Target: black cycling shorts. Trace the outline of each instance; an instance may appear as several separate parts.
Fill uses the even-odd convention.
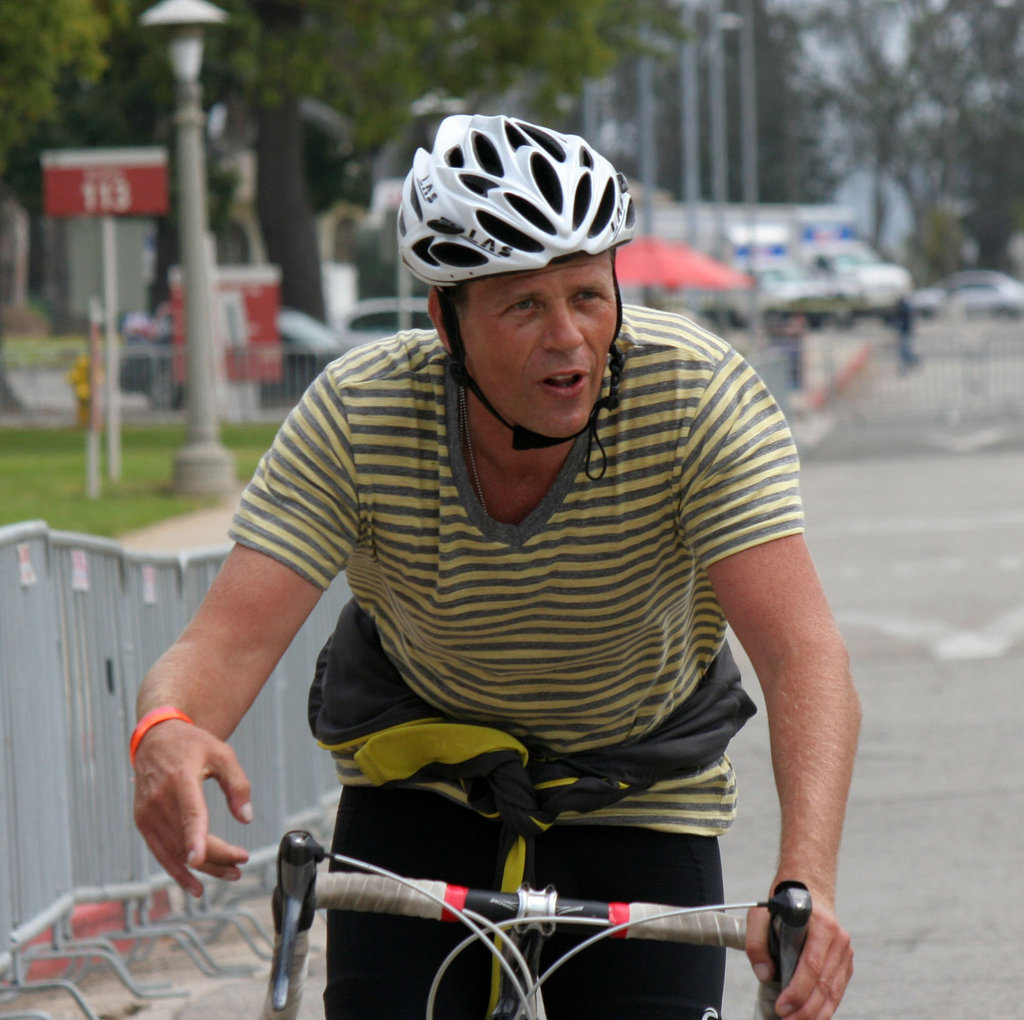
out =
[[[565,896],[608,901],[647,901],[689,906],[723,902],[721,858],[716,838],[671,834],[639,828],[592,825],[556,825],[535,840],[535,887],[552,885]],[[548,1020],[709,1020],[720,1015],[726,950],[652,941],[605,939],[565,964],[543,987]],[[346,787],[340,800],[333,849],[410,877],[437,879],[473,888],[494,888],[499,825],[432,792]],[[324,997],[327,1020],[423,1020],[429,988],[440,963],[468,932],[461,924],[333,910],[328,916],[327,983]],[[486,1020],[491,970],[488,951],[474,944],[456,960],[442,983],[435,1015],[444,1020]],[[551,936],[543,951],[542,969],[583,936],[574,933]]]

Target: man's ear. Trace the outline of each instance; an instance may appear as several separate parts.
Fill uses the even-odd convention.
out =
[[[441,309],[441,304],[439,295],[436,287],[432,287],[428,295],[428,314],[438,333],[440,340],[447,351],[451,354],[451,347],[444,323],[444,318]]]

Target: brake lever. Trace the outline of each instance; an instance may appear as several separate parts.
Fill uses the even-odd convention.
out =
[[[295,830],[285,834],[279,845],[277,864],[277,880],[272,899],[273,921],[279,940],[272,966],[272,1009],[279,1012],[284,1009],[287,1002],[296,942],[299,933],[310,929],[315,915],[315,883],[317,864],[327,856],[324,848],[307,832]]]
[[[812,910],[811,896],[806,886],[799,882],[787,881],[779,884],[768,902],[768,908],[772,919],[769,934],[769,948],[776,967],[777,978],[782,990],[787,987],[796,969],[805,940]]]

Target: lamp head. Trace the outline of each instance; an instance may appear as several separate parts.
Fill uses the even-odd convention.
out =
[[[225,11],[206,0],[163,0],[141,14],[139,21],[142,26],[166,28],[173,30],[170,45],[172,66],[178,82],[193,83],[198,80],[203,54],[203,31],[207,25],[223,23],[228,16]]]

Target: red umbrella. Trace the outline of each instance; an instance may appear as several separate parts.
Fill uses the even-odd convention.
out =
[[[616,273],[621,284],[646,287],[660,287],[668,289],[720,290],[744,289],[753,286],[753,280],[748,276],[681,243],[665,241],[655,237],[639,237],[618,249],[616,256]]]

